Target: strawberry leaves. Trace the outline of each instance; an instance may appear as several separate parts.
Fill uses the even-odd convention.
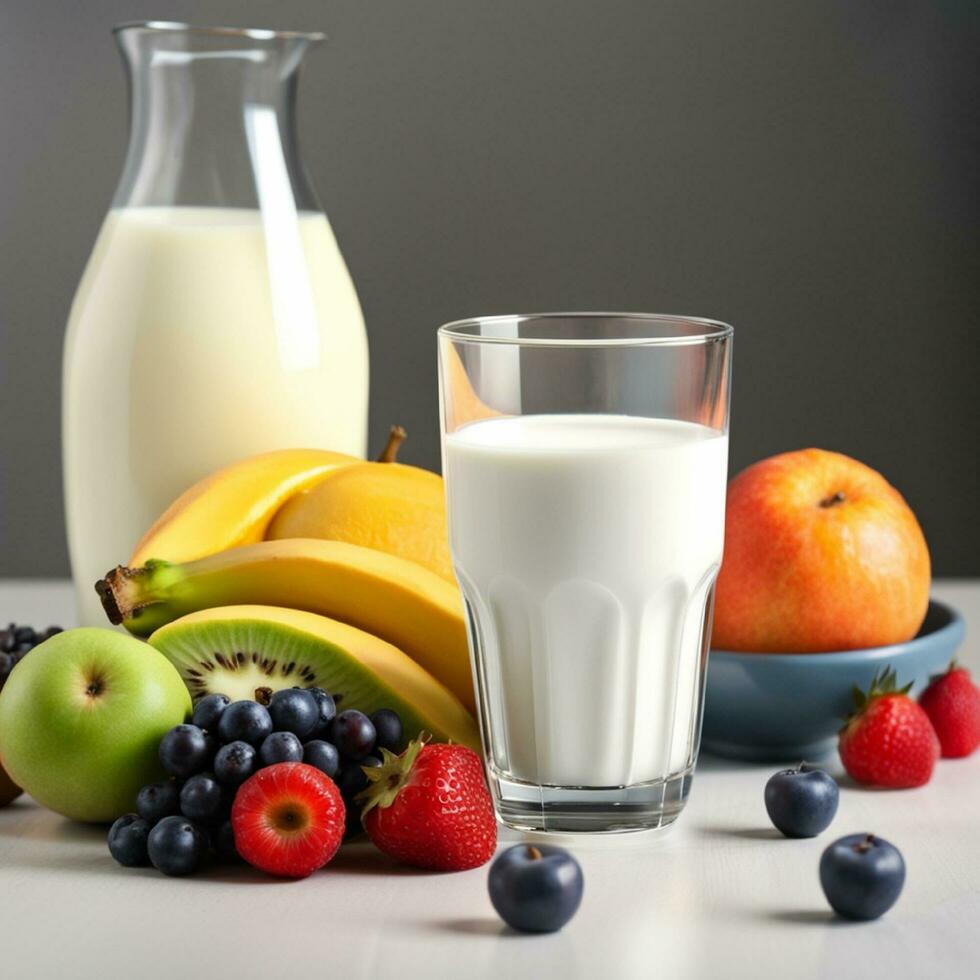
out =
[[[855,684],[852,688],[852,697],[854,704],[854,710],[844,721],[849,721],[862,713],[874,699],[890,694],[907,695],[915,682],[911,681],[899,688],[897,684],[897,672],[891,667],[887,665],[875,673],[867,692],[863,691]]]

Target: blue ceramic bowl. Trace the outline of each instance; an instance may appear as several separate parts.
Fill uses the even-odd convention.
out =
[[[834,749],[842,720],[852,709],[851,689],[855,685],[866,690],[877,670],[886,666],[895,668],[900,686],[913,681],[913,694],[922,691],[930,675],[944,671],[966,634],[962,616],[951,607],[933,599],[918,635],[910,642],[868,649],[814,654],[746,653],[711,651],[708,663],[702,749],[719,755],[752,760],[812,760]]]

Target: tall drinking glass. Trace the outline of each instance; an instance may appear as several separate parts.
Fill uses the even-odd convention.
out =
[[[714,321],[661,315],[586,313],[481,318],[448,324],[439,330],[442,442],[452,555],[466,606],[480,723],[498,818],[516,828],[554,832],[639,830],[664,826],[676,819],[688,796],[698,749],[714,587],[723,552],[732,327]]]

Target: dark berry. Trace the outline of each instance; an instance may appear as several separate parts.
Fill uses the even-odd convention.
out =
[[[363,771],[364,767],[379,767],[382,763],[372,756],[356,762],[348,762],[342,766],[336,780],[338,786],[345,801],[353,801],[356,796],[367,787],[369,780]]]
[[[566,924],[576,912],[582,899],[584,882],[580,866],[572,855],[557,846],[519,844],[506,850],[493,861],[488,876],[488,887],[492,904],[503,920],[515,930],[540,933],[554,932]]]
[[[298,737],[290,731],[276,731],[266,737],[259,749],[259,758],[261,766],[267,766],[282,762],[297,762],[303,760],[303,746]]]
[[[396,754],[403,748],[403,727],[399,716],[394,710],[384,708],[376,711],[369,717],[375,728],[376,734],[376,745],[377,749],[384,748]]]
[[[339,753],[334,745],[323,740],[318,739],[307,742],[303,748],[303,756],[302,761],[317,768],[331,778],[335,778],[339,769],[340,763]]]
[[[210,763],[213,751],[213,745],[202,730],[195,725],[183,724],[175,727],[164,735],[159,747],[159,759],[164,769],[168,774],[181,778],[186,778],[204,769]]]
[[[235,741],[221,747],[214,758],[214,772],[217,779],[223,784],[232,786],[240,784],[252,774],[256,765],[256,749],[248,743],[243,741]]]
[[[0,651],[0,685],[6,680],[17,661],[16,657],[10,653],[4,651]]]
[[[166,780],[144,786],[137,795],[136,806],[139,815],[152,826],[167,816],[178,814],[180,810],[180,783],[174,780]]]
[[[208,849],[208,839],[205,833],[192,821],[183,816],[167,816],[150,830],[148,838],[148,852],[150,860],[157,869],[167,875],[178,876],[191,874],[199,867]]]
[[[828,827],[836,815],[839,799],[839,790],[836,782],[826,771],[802,762],[799,768],[780,771],[771,776],[766,784],[764,798],[767,811],[775,827],[788,838],[807,838],[816,836]]]
[[[819,867],[820,882],[827,900],[838,915],[852,920],[871,920],[880,917],[897,901],[904,885],[906,870],[902,855],[892,844],[871,834],[853,834],[841,838],[830,845],[822,854]]]
[[[218,731],[221,741],[225,743],[241,740],[256,746],[260,745],[264,738],[273,731],[273,724],[267,708],[254,701],[243,700],[231,703],[223,711],[218,722]]]
[[[230,819],[225,819],[213,832],[211,836],[212,846],[220,858],[229,861],[241,860],[235,846],[233,826]]]
[[[335,699],[322,688],[311,688],[307,690],[317,703],[318,715],[317,723],[312,734],[314,738],[321,739],[326,738],[333,720],[337,712]]]
[[[151,830],[150,824],[135,813],[131,813],[120,817],[113,823],[108,833],[108,847],[111,855],[118,863],[126,867],[137,867],[149,864],[148,847],[148,837]]]
[[[180,791],[180,810],[183,815],[193,820],[205,822],[213,821],[221,814],[225,797],[221,786],[213,774],[202,773],[190,777]]]
[[[22,627],[16,627],[14,631],[14,640],[17,646],[25,645],[32,646],[36,643],[36,635],[34,629],[30,627],[24,626]]]
[[[38,637],[39,642],[50,638],[64,631],[60,626],[53,625],[48,627],[41,636]]]
[[[332,741],[345,759],[354,761],[362,759],[369,754],[374,746],[376,734],[374,726],[368,716],[352,708],[338,713],[331,726]]]
[[[215,732],[221,715],[230,702],[229,698],[222,694],[210,694],[198,701],[194,707],[192,718],[193,724],[210,732]]]
[[[316,699],[309,691],[298,688],[278,690],[271,697],[268,707],[275,732],[291,732],[301,739],[309,737],[316,727],[319,715]]]

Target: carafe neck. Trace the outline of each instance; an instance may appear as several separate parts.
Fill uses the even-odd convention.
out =
[[[300,158],[296,133],[296,95],[300,62],[311,44],[321,39],[321,35],[202,27],[156,22],[117,26],[115,35],[126,66],[130,93],[130,134],[126,161],[112,206],[173,206],[321,210]]]

